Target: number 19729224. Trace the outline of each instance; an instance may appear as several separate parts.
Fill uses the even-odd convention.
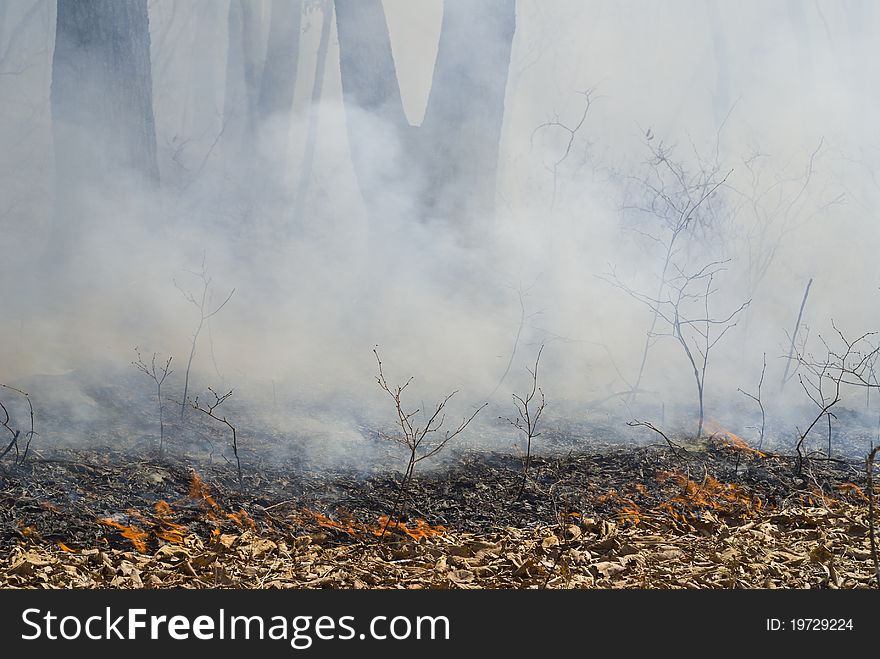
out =
[[[789,621],[793,631],[850,631],[854,628],[852,619],[836,618],[829,619],[825,618],[794,618]]]
[[[854,627],[852,619],[842,618],[794,618],[783,620],[776,618],[771,618],[766,620],[766,627],[767,631],[852,631]]]

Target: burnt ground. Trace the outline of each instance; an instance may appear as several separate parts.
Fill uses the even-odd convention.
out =
[[[405,500],[404,517],[474,534],[507,527],[532,528],[556,524],[561,513],[612,519],[653,511],[671,502],[681,514],[712,511],[728,518],[748,518],[755,508],[780,510],[796,505],[822,505],[822,500],[864,500],[865,474],[863,460],[825,459],[822,455],[806,459],[798,473],[796,456],[757,453],[735,447],[720,436],[672,449],[665,445],[593,444],[585,449],[574,445],[553,455],[533,455],[525,487],[518,497],[525,463],[520,456],[495,451],[449,449],[439,466],[421,463],[402,500],[400,492],[400,471],[381,466],[399,461],[399,447],[373,439],[375,460],[369,471],[315,467],[303,458],[261,459],[259,446],[242,453],[243,482],[238,482],[234,462],[197,452],[169,451],[164,459],[109,447],[34,450],[22,466],[7,464],[0,474],[0,548],[29,537],[83,548],[104,541],[121,548],[127,542],[95,521],[108,517],[121,523],[131,519],[130,510],[148,514],[160,500],[167,502],[175,512],[175,521],[210,531],[214,526],[205,516],[200,496],[190,496],[194,476],[203,481],[210,495],[224,511],[245,511],[258,528],[282,528],[292,533],[309,526],[309,512],[373,524],[380,516],[391,514]],[[688,488],[704,488],[695,502],[687,502]]]
[[[145,445],[33,448],[26,462],[15,467],[7,458],[0,473],[0,550],[6,559],[0,582],[8,586],[177,586],[496,587],[846,587],[874,587],[869,538],[864,458],[826,459],[817,453],[800,464],[795,456],[757,452],[721,434],[672,448],[665,445],[573,440],[552,433],[544,440],[553,450],[534,456],[520,497],[523,459],[504,451],[450,448],[434,466],[423,463],[405,494],[404,529],[383,526],[382,517],[396,511],[399,501],[399,446],[373,438],[372,461],[354,468],[317,467],[309,456],[287,453],[281,459],[269,440],[254,441],[241,451],[244,482],[239,483],[229,451],[170,448],[161,461]],[[253,563],[271,560],[274,567],[253,573]],[[371,564],[368,577],[352,569],[357,564]],[[171,557],[180,569],[155,564]],[[327,562],[327,570],[314,570],[315,560]],[[313,566],[299,574],[294,565]],[[307,550],[311,559],[295,558]]]

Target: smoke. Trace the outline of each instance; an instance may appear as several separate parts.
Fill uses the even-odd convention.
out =
[[[39,4],[21,39],[0,31],[3,66],[18,71],[0,91],[4,257],[0,264],[3,322],[0,326],[0,381],[29,385],[36,405],[52,406],[62,395],[44,383],[65,373],[64,417],[83,416],[107,424],[100,397],[135,398],[138,418],[151,419],[149,384],[132,370],[133,348],[174,358],[169,397],[179,396],[198,313],[173,283],[198,295],[200,283],[191,273],[205,260],[213,303],[236,291],[200,336],[193,364],[193,393],[234,388],[237,411],[327,462],[359,455],[358,438],[395,417],[376,381],[375,347],[390,383],[410,384],[411,408],[427,409],[454,390],[449,419],[465,416],[492,395],[482,434],[508,445],[516,434],[492,421],[513,413],[509,395],[528,386],[538,346],[545,345],[540,372],[549,423],[601,421],[621,429],[636,416],[692,433],[696,428],[696,383],[686,356],[662,320],[651,338],[639,396],[627,396],[639,372],[652,309],[625,290],[651,297],[661,284],[669,222],[717,184],[674,247],[671,267],[694,273],[710,262],[722,262],[709,302],[711,318],[722,318],[751,301],[711,352],[705,378],[706,412],[750,439],[756,411],[737,388],[755,391],[766,353],[764,392],[784,449],[809,402],[793,378],[781,392],[782,371],[806,281],[814,280],[799,337],[805,350],[822,351],[819,335],[833,338],[830,320],[854,337],[877,328],[876,222],[878,135],[870,108],[876,107],[874,17],[870,3],[853,3],[864,19],[854,26],[840,2],[804,6],[797,21],[786,2],[718,3],[721,30],[714,33],[703,2],[685,1],[652,6],[631,2],[521,2],[509,74],[495,213],[480,241],[469,240],[448,223],[416,219],[423,171],[406,168],[407,144],[375,115],[343,104],[335,36],[331,42],[305,215],[296,222],[292,210],[310,119],[309,97],[322,11],[308,7],[294,106],[248,136],[225,134],[223,95],[228,35],[211,2],[175,14],[166,1],[150,4],[155,109],[162,187],[149,187],[131,172],[115,171],[113,181],[78,191],[88,218],[73,258],[73,286],[52,289],[41,256],[53,230],[52,129],[48,106],[54,22],[50,3],[9,2],[5,24],[13,25]],[[437,41],[442,3],[385,2],[405,107],[411,123],[421,122]],[[358,130],[370,161],[370,178],[357,180],[351,159],[348,131]],[[195,24],[210,37],[211,48],[197,50],[192,43]],[[864,391],[853,391],[846,404],[864,409]],[[88,135],[96,149],[109,149],[100,135]]]

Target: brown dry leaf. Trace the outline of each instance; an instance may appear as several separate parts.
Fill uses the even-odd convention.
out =
[[[673,548],[666,549],[652,554],[652,559],[663,562],[668,561],[675,561],[684,558],[685,553],[679,549],[673,547]]]
[[[513,577],[519,577],[528,576],[530,570],[535,566],[535,562],[531,558],[527,559],[520,565],[517,568],[513,573]]]
[[[22,576],[30,576],[39,572],[44,568],[53,564],[55,561],[50,558],[37,553],[29,551],[19,558],[10,568],[10,572]]]
[[[626,567],[618,562],[606,561],[601,561],[603,562],[596,563],[590,566],[591,570],[600,575],[606,578],[610,578],[626,570]]]
[[[451,556],[469,557],[473,555],[474,551],[471,545],[464,544],[452,544],[454,545],[449,545],[444,548],[445,552]]]
[[[261,559],[267,555],[277,551],[279,546],[274,542],[266,538],[259,537],[254,539],[250,546],[250,550],[254,558]]]
[[[471,570],[460,569],[449,572],[449,579],[454,582],[460,584],[469,583],[474,581],[475,575]]]
[[[639,548],[632,544],[626,543],[619,548],[616,552],[618,556],[626,556],[632,554],[637,554],[641,552]]]
[[[772,561],[776,561],[790,563],[799,563],[807,559],[807,556],[793,553],[785,550],[774,550],[767,556],[767,560]]]
[[[558,536],[551,535],[546,537],[542,540],[541,545],[543,549],[547,550],[560,544]]]
[[[221,534],[217,539],[219,545],[226,549],[231,549],[236,543],[239,537],[238,535],[230,534]]]
[[[155,559],[162,562],[173,563],[179,562],[181,560],[189,557],[189,552],[184,548],[178,545],[173,545],[167,544],[161,546],[154,554]]]
[[[729,564],[735,563],[739,561],[740,557],[740,553],[737,549],[732,547],[729,547],[717,555],[717,560],[722,563]]]
[[[834,557],[834,554],[826,544],[823,543],[816,546],[810,551],[809,556],[812,561],[820,563],[825,563]]]

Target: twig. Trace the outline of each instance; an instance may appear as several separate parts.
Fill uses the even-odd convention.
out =
[[[505,418],[510,424],[526,436],[526,451],[521,482],[514,500],[520,500],[526,484],[531,461],[531,454],[532,440],[540,435],[537,429],[540,418],[545,408],[545,398],[543,390],[538,386],[538,369],[544,345],[541,345],[536,358],[534,369],[527,368],[532,380],[531,390],[523,396],[512,394],[518,417],[514,419]],[[531,405],[536,395],[540,393],[540,402],[535,410]]]
[[[6,407],[0,401],[0,406],[5,418],[0,424],[14,435],[10,443],[0,456],[1,460],[14,446],[16,453],[15,465],[18,466],[24,463],[27,457],[32,439],[35,435],[34,415],[34,411],[31,399],[29,393],[17,388],[4,384],[0,384],[0,387],[19,394],[24,397],[28,404],[30,421],[30,429],[25,435],[27,439],[23,453],[19,454],[18,439],[21,432],[10,427],[10,416]]]
[[[763,353],[763,362],[761,374],[758,385],[757,392],[757,396],[738,388],[739,392],[755,401],[758,405],[761,413],[761,424],[759,436],[758,449],[760,451],[762,447],[765,430],[765,422],[766,418],[765,411],[762,400],[762,386],[766,369],[766,353]]]
[[[143,360],[138,347],[134,347],[138,360],[131,362],[137,369],[153,380],[156,385],[156,393],[160,424],[160,440],[158,453],[160,460],[164,455],[164,419],[161,390],[164,382],[169,375],[174,372],[169,369],[173,358],[170,356],[165,362],[164,367],[158,368],[156,364],[157,354],[153,353],[150,367]]]
[[[489,402],[484,403],[452,430],[448,430],[433,443],[429,440],[438,435],[445,422],[445,409],[447,404],[455,395],[457,391],[450,393],[439,402],[424,426],[419,426],[415,420],[421,409],[406,412],[402,399],[403,392],[414,381],[412,376],[401,386],[391,387],[386,379],[378,352],[374,347],[373,352],[377,360],[378,370],[376,380],[381,389],[393,400],[399,430],[399,434],[390,435],[380,432],[379,437],[400,444],[408,450],[407,466],[399,484],[397,500],[394,505],[393,514],[388,517],[379,537],[380,541],[384,540],[387,529],[392,522],[396,524],[403,515],[407,488],[413,477],[415,467],[418,463],[431,457],[443,449],[450,441],[463,432],[470,423]]]
[[[791,336],[791,342],[787,360],[781,383],[780,392],[783,388],[788,380],[788,373],[789,369],[795,349],[795,342],[800,326],[804,309],[813,279],[812,276],[808,281],[804,293],[797,318],[795,325],[794,331]]]
[[[874,501],[875,495],[874,491],[873,478],[874,461],[880,446],[872,448],[866,459],[866,469],[869,510],[869,533],[871,552],[875,570],[875,576],[877,580],[878,588],[880,588],[880,559],[878,559],[877,543],[875,537],[874,514]]]
[[[681,457],[678,452],[680,451],[684,451],[683,447],[676,444],[661,430],[649,422],[634,420],[627,422],[626,424],[631,427],[644,427],[660,435],[665,441],[672,451],[677,457]]]
[[[200,403],[198,395],[190,404],[193,408],[203,413],[209,417],[217,421],[226,425],[232,432],[232,445],[237,467],[237,474],[239,486],[243,485],[242,469],[237,444],[237,429],[230,423],[225,415],[221,417],[214,412],[220,405],[233,395],[233,389],[222,395],[217,394],[215,390],[208,386],[208,390],[214,397],[213,403]]]
[[[199,271],[189,273],[196,276],[201,281],[201,292],[198,298],[189,291],[185,290],[173,280],[175,286],[187,300],[197,308],[199,313],[199,320],[191,341],[191,347],[185,373],[183,396],[181,407],[181,420],[185,412],[191,368],[196,351],[198,338],[206,322],[220,311],[230,301],[235,291],[234,287],[221,303],[211,311],[207,310],[211,302],[210,297],[212,292],[211,285],[212,279],[208,277],[205,262],[205,256],[203,252],[201,267]],[[212,341],[212,360],[213,358],[213,339]]]
[[[518,348],[521,335],[526,319],[526,309],[524,300],[525,294],[521,287],[517,290],[519,299],[520,311],[520,317],[518,326],[509,358],[505,368],[494,388],[491,393],[487,396],[487,400],[491,400],[503,383],[510,371]]]

